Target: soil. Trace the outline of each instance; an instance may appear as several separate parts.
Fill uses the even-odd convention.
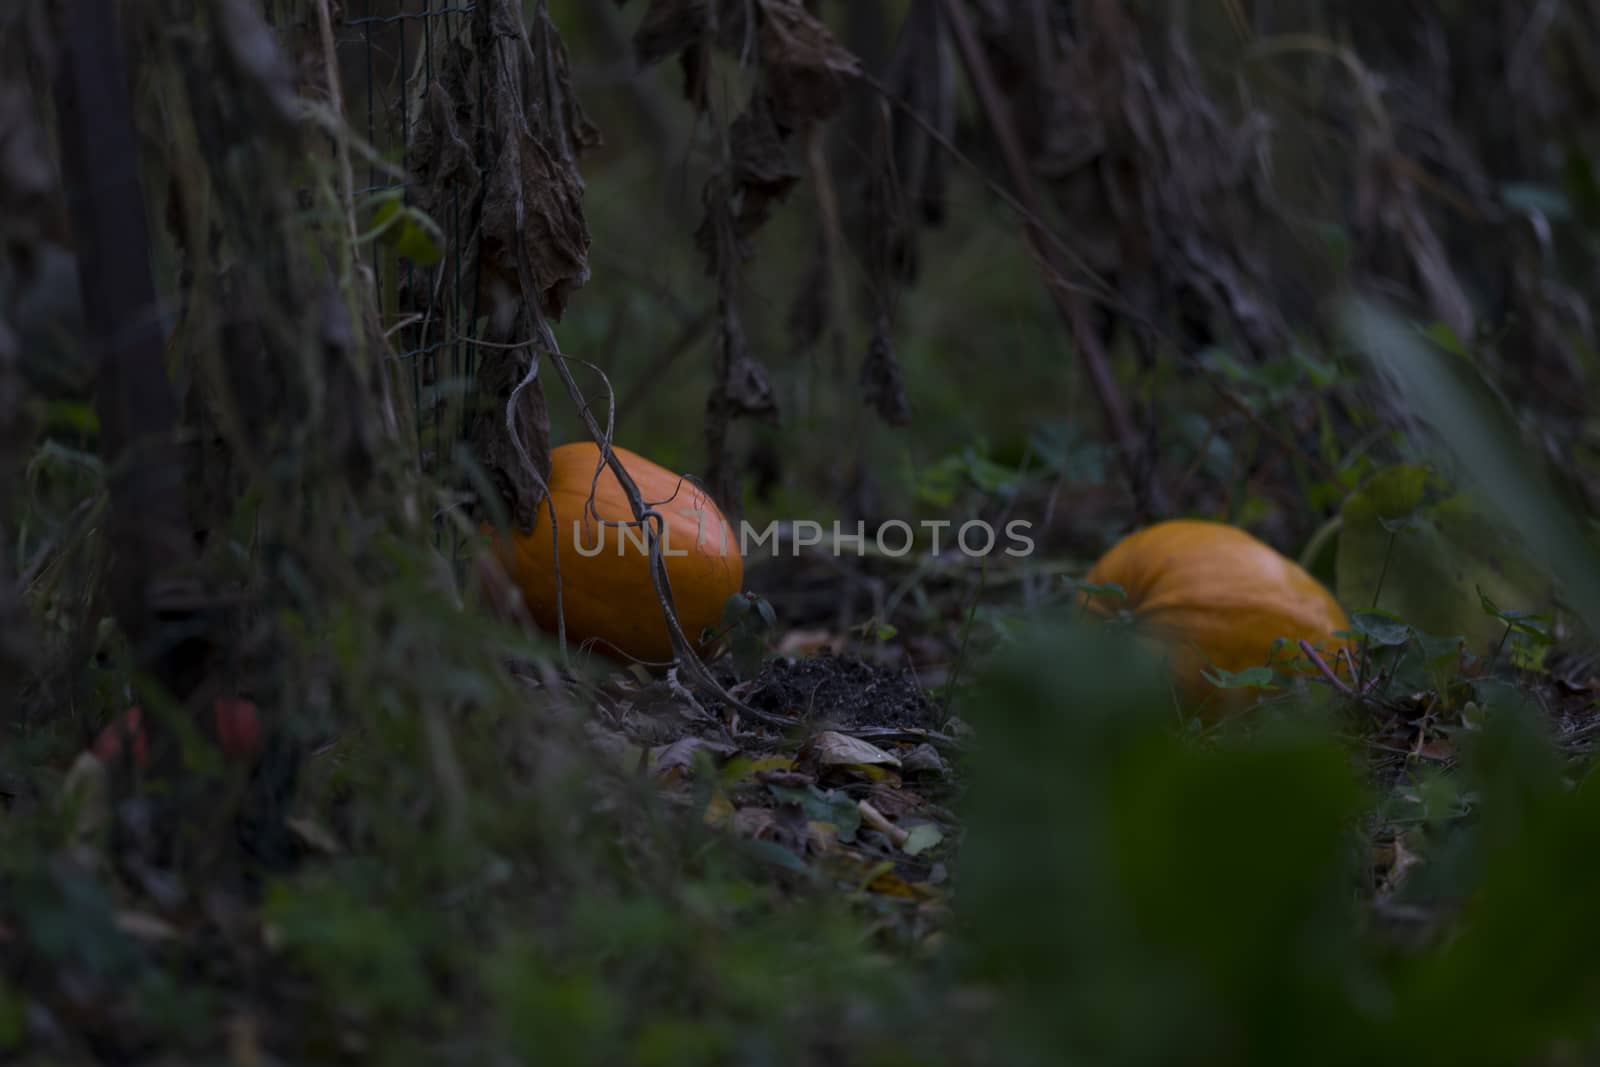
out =
[[[826,655],[795,660],[777,659],[765,663],[743,699],[758,709],[798,717],[810,723],[825,722],[840,729],[865,726],[934,729],[942,718],[941,710],[925,695],[907,669],[878,667],[853,657]]]

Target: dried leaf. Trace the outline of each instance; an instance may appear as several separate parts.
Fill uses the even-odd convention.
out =
[[[877,871],[866,883],[864,887],[867,891],[882,895],[913,900],[933,898],[937,894],[927,887],[908,882],[891,868]]]
[[[836,655],[842,653],[847,643],[846,637],[823,629],[796,629],[788,632],[779,640],[776,652],[780,657],[808,657],[830,652]]]
[[[770,840],[776,832],[776,821],[773,811],[768,808],[749,807],[737,810],[732,819],[732,831],[739,836],[754,840]]]
[[[641,67],[647,67],[700,42],[710,25],[710,0],[652,0],[633,36],[633,43],[636,60]]]
[[[888,817],[895,819],[901,819],[926,807],[926,801],[915,793],[896,786],[879,783],[870,788],[868,799],[874,807]]]
[[[331,856],[341,855],[345,850],[334,834],[313,817],[307,816],[292,816],[284,820],[286,826],[300,841],[313,850]]]
[[[800,752],[800,762],[823,767],[852,766],[884,766],[897,768],[902,765],[897,757],[869,743],[836,731],[823,731],[814,736]]]
[[[785,774],[791,772],[794,763],[789,757],[771,756],[754,759],[735,758],[722,768],[719,774],[719,779],[724,785],[731,786],[753,780],[766,782],[772,774]]]
[[[840,827],[830,821],[812,820],[807,823],[806,843],[808,852],[817,855],[826,855],[839,849],[843,839]]]
[[[64,779],[60,791],[61,802],[71,814],[70,839],[77,846],[98,849],[111,815],[111,803],[107,764],[91,752],[85,751],[77,757]]]
[[[775,206],[787,196],[803,172],[792,154],[785,134],[779,130],[769,98],[758,91],[728,129],[730,176],[710,178],[703,194],[707,212],[695,235],[696,244],[706,261],[708,274],[717,276],[726,256],[741,260],[750,255],[748,240],[769,219]]]
[[[797,0],[760,0],[762,18],[759,35],[762,70],[777,113],[784,125],[792,129],[832,116],[839,109],[843,79],[860,74],[858,58],[838,43],[826,26]]]
[[[900,847],[908,856],[916,856],[942,843],[944,834],[935,824],[923,823],[912,828]]]
[[[872,339],[861,372],[860,383],[866,400],[888,424],[895,426],[904,426],[910,423],[911,413],[902,371],[894,350],[887,320],[880,316],[875,325]]]
[[[263,1067],[270,1062],[262,1047],[259,1022],[254,1015],[243,1013],[231,1017],[227,1025],[229,1055],[232,1063],[238,1067]]]
[[[725,758],[737,751],[734,746],[691,735],[649,750],[649,765],[658,778],[665,779],[674,774],[685,775],[691,770],[697,754],[703,751],[713,756]]]
[[[1422,741],[1413,752],[1418,758],[1435,762],[1448,763],[1456,760],[1456,750],[1454,744],[1446,738],[1434,737]]]
[[[1387,897],[1395,893],[1405,881],[1411,872],[1423,862],[1421,855],[1412,847],[1416,843],[1412,835],[1397,834],[1389,845],[1374,849],[1374,865],[1384,871],[1379,890],[1380,896]]]
[[[712,792],[702,816],[702,820],[707,826],[722,827],[732,824],[736,832],[739,832],[738,817],[743,812],[738,812],[721,788]],[[750,834],[742,834],[742,836],[757,836]]]
[[[512,280],[519,277],[519,245],[528,258],[542,312],[559,320],[570,291],[584,284],[589,276],[587,255],[590,239],[582,208],[582,183],[574,168],[561,164],[532,134],[524,134],[502,147],[490,166],[483,209],[481,251],[484,267]]]
[[[422,86],[413,108],[409,158],[414,204],[436,220],[465,203],[482,205],[462,248],[449,248],[445,272],[479,279],[479,303],[489,311],[488,345],[480,350],[476,386],[490,412],[472,420],[473,457],[482,465],[517,527],[531,528],[549,470],[549,423],[542,386],[533,372],[533,351],[504,345],[538,334],[538,315],[559,319],[572,291],[587,282],[590,238],[582,206],[583,182],[576,165],[578,155],[601,140],[572,91],[566,51],[542,6],[525,27],[521,5],[507,0],[480,2],[452,40],[436,42],[431,51],[437,70],[424,79],[417,70],[413,83]],[[426,283],[402,294],[418,310],[448,318],[456,313],[449,302],[435,307],[435,295]],[[488,131],[487,143],[479,150],[470,131]],[[443,328],[468,332],[462,325],[444,321]]]
[[[180,932],[175,926],[163,919],[144,912],[126,910],[116,913],[115,922],[118,929],[136,939],[147,942],[163,942],[175,940],[180,937]]]

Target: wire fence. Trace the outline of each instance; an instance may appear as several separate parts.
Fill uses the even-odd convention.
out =
[[[435,207],[433,221],[441,231],[443,256],[429,268],[389,253],[381,242],[374,242],[370,264],[395,359],[410,380],[418,461],[437,474],[449,470],[454,445],[470,431],[480,308],[478,279],[468,258],[482,205],[454,190],[444,212]],[[436,0],[348,0],[345,19],[347,108],[351,122],[364,123],[366,140],[384,157],[398,164],[401,175],[410,175],[417,103],[428,98],[453,40],[470,32],[476,5]],[[412,191],[405,180],[372,163],[357,196],[362,203],[378,204],[398,196],[403,207],[412,207]],[[479,130],[466,130],[478,167],[483,168],[486,139]],[[480,102],[484,88],[481,67],[476,76]]]

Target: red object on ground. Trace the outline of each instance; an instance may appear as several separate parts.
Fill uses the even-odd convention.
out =
[[[130,744],[134,762],[141,766],[146,764],[148,757],[146,736],[142,728],[142,708],[136,705],[129,708],[100,732],[90,749],[98,760],[108,764],[120,761],[123,757],[125,741]]]
[[[216,741],[226,761],[242,763],[250,762],[261,750],[261,725],[256,705],[249,699],[221,697],[214,702],[213,711]],[[148,762],[147,736],[142,727],[142,707],[134,705],[101,730],[90,748],[93,755],[103,763],[114,763],[124,758],[125,750],[131,751],[133,762],[142,767]]]
[[[246,762],[254,758],[261,750],[261,727],[256,705],[251,701],[239,698],[218,698],[214,705],[214,713],[217,741],[225,757],[231,761]]]

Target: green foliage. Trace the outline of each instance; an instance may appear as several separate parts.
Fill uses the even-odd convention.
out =
[[[753,677],[768,652],[772,636],[777,627],[777,619],[771,603],[756,593],[740,592],[730,596],[725,603],[722,621],[722,633],[728,644],[730,654],[741,677]]]
[[[1008,1025],[1015,1028],[1009,1063],[1304,1062],[1350,1025],[1356,1013],[1344,987],[1364,981],[1347,933],[1354,872],[1349,836],[1359,794],[1341,751],[1314,734],[1282,728],[1202,747],[1174,733],[1156,671],[1137,645],[1103,629],[1049,630],[990,671],[981,707],[969,712],[985,737],[974,768],[972,825],[962,864],[963,903],[969,910],[975,972],[1004,985]],[[1029,854],[1028,877],[1017,878],[1001,856]]]
[[[397,187],[359,202],[357,247],[324,246],[347,228],[328,161],[317,153],[264,181],[245,135],[217,179],[198,182],[180,158],[154,191],[197,213],[190,251],[204,280],[229,267],[242,306],[274,336],[272,366],[306,387],[307,409],[260,441],[224,425],[249,486],[208,535],[206,576],[247,607],[226,667],[248,677],[292,761],[259,769],[247,787],[280,793],[250,809],[234,791],[198,791],[155,848],[140,804],[192,796],[155,776],[91,835],[92,793],[64,795],[62,766],[133,693],[123,640],[102,616],[104,480],[95,411],[76,395],[34,406],[47,435],[26,466],[15,563],[47,562],[30,587],[64,712],[0,744],[0,1055],[55,1025],[105,1062],[214,1059],[231,1044],[239,1062],[714,1064],[1265,1064],[1590,1062],[1599,1054],[1600,942],[1588,917],[1600,886],[1600,786],[1546,736],[1530,679],[1564,624],[1551,590],[1594,626],[1600,594],[1590,535],[1551,489],[1499,399],[1480,382],[1478,341],[1437,323],[1415,331],[1361,304],[1345,325],[1434,438],[1435,469],[1394,463],[1397,431],[1351,397],[1355,366],[1293,321],[1283,352],[1165,338],[1156,275],[1193,272],[1234,313],[1275,290],[1232,293],[1233,264],[1285,275],[1268,239],[1231,246],[1223,224],[1170,263],[1137,202],[1203,203],[1112,161],[1103,173],[1133,183],[1124,232],[1062,232],[1095,263],[1112,252],[1118,292],[1099,293],[1116,384],[1159,431],[1154,465],[1179,508],[1274,524],[1291,543],[1337,512],[1306,552],[1354,611],[1363,697],[1335,715],[1292,694],[1216,730],[1179,721],[1160,672],[1118,623],[1046,627],[1040,609],[1123,592],[1029,571],[1026,595],[940,599],[933,567],[893,578],[881,612],[858,628],[882,646],[958,617],[967,658],[996,657],[951,688],[976,734],[964,736],[958,834],[919,822],[899,848],[952,865],[956,915],[913,957],[852,884],[832,884],[790,843],[741,839],[703,825],[712,779],[686,810],[656,796],[640,764],[597,754],[591,735],[636,710],[578,669],[554,686],[549,644],[490,621],[458,582],[463,561],[433,546],[477,543],[448,491],[412,470],[411,441],[382,440],[371,484],[356,490],[327,449],[369,393],[330,390],[321,318],[274,302],[278,239],[305,242],[307,269],[372,257],[382,281],[380,328],[394,328],[403,270],[439,262],[449,240]],[[847,479],[874,508],[1030,514],[1048,498],[1070,553],[1130,514],[1132,502],[1012,211],[957,166],[944,228],[924,233],[919,287],[893,296],[895,341],[918,418],[909,432],[877,426],[853,389],[868,299],[847,256],[818,262],[838,303],[811,343],[790,335],[786,295],[816,289],[808,255],[824,197],[792,196],[739,267],[749,351],[767,367],[786,422],[753,432],[783,460],[768,506],[833,519]],[[705,469],[695,422],[706,401],[715,298],[689,234],[699,179],[726,154],[703,139],[673,152],[674,185],[625,137],[584,162],[595,277],[558,326],[568,351],[603,365],[626,408],[621,439],[678,470]],[[506,520],[496,485],[433,413],[473,387],[415,357],[390,384],[498,526]],[[1500,190],[1509,210],[1595,226],[1600,196],[1590,157],[1569,145],[1559,172]],[[777,779],[756,788],[848,841],[864,838],[859,790]],[[1283,180],[1275,190],[1340,274],[1375,259],[1368,224],[1329,218]],[[747,678],[768,653],[779,621],[766,599],[741,593],[723,616],[735,671]],[[1420,864],[1397,888],[1373,876],[1374,826]],[[641,102],[574,53],[586,100],[614,92],[607,130]],[[218,302],[174,356],[214,351],[241,309]],[[226,780],[214,751],[182,728],[186,767]],[[1275,676],[1259,668],[1212,677],[1227,688],[1265,690]],[[196,205],[246,201],[254,235]],[[552,8],[563,32],[599,8],[567,1]],[[232,1027],[254,1019],[270,1052],[256,1056]],[[1268,147],[1276,173],[1298,174],[1286,137]],[[140,696],[154,719],[184,725],[173,703]],[[556,404],[555,439],[577,435],[575,415]],[[272,857],[258,847],[269,830],[293,841]]]
[[[1504,626],[1482,612],[1479,590],[1501,602],[1548,610],[1551,585],[1517,542],[1472,494],[1453,490],[1438,475],[1418,465],[1395,465],[1380,472],[1345,500],[1338,543],[1336,592],[1342,602],[1357,608],[1375,607],[1402,618],[1424,631],[1441,634],[1458,633],[1467,637],[1475,650],[1484,650],[1501,636]]]
[[[1472,367],[1415,338],[1395,317],[1372,304],[1354,300],[1344,309],[1343,327],[1406,404],[1432,430],[1438,451],[1451,462],[1456,473],[1476,487],[1501,524],[1527,546],[1538,546],[1537,564],[1558,584],[1565,602],[1577,613],[1591,633],[1600,633],[1600,564],[1584,528],[1522,444],[1516,425]]]
[[[273,938],[286,954],[309,972],[328,999],[363,1023],[388,1023],[421,1018],[435,1002],[425,965],[429,949],[440,937],[436,914],[402,895],[378,896],[383,886],[371,864],[340,864],[291,888],[280,884],[269,892],[262,911]]]
[[[917,498],[923,502],[947,508],[974,491],[980,494],[1002,496],[1014,491],[1021,476],[1017,470],[997,462],[985,455],[981,448],[969,446],[956,453],[944,457],[923,469],[916,485]]]
[[[1312,714],[1283,712],[1202,740],[1173,732],[1139,650],[1107,629],[1048,628],[989,669],[970,717],[983,733],[973,769],[971,823],[961,871],[968,940],[958,950],[973,975],[995,986],[1010,1041],[1006,1062],[1301,1064],[1458,1062],[1488,1065],[1531,1061],[1562,1040],[1592,1047],[1600,982],[1600,937],[1583,917],[1600,891],[1600,795],[1591,779],[1574,788],[1563,780],[1554,750],[1526,703],[1492,699],[1482,727],[1469,731],[1459,787],[1436,778],[1418,790],[1435,878],[1416,897],[1442,909],[1446,924],[1418,944],[1392,939],[1362,888],[1360,832],[1368,802],[1345,745]],[[1015,856],[1030,856],[1020,877]]]

